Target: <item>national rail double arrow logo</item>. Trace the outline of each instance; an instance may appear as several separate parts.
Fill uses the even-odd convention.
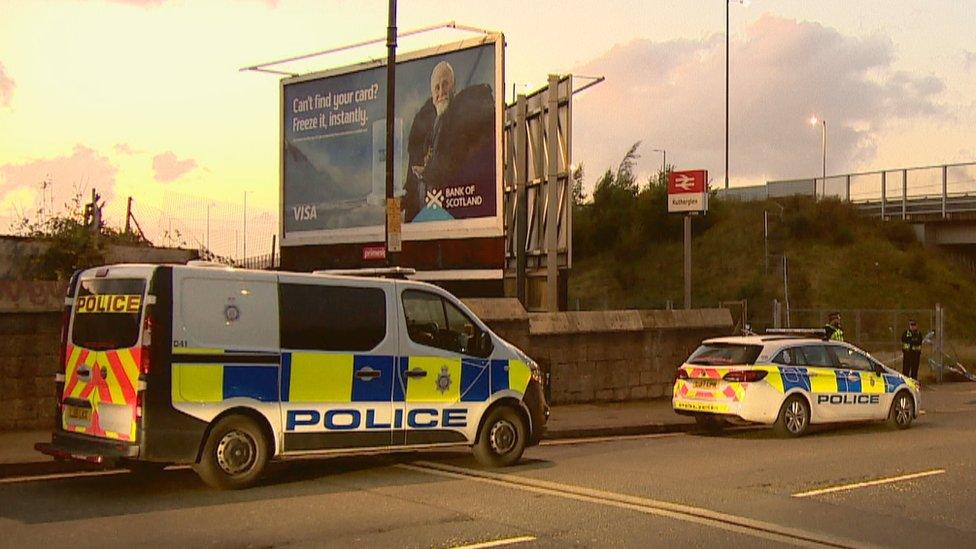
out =
[[[693,189],[694,183],[694,178],[683,174],[679,174],[675,179],[675,186],[685,191],[689,191]]]

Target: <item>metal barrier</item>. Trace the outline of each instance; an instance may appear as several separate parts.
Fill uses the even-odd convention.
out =
[[[887,219],[892,218],[928,217],[945,219],[955,214],[966,212],[976,212],[976,162],[971,162],[843,174],[805,179],[770,181],[763,185],[717,190],[719,197],[735,200],[749,201],[799,195],[821,198],[832,197],[855,204],[863,212]]]

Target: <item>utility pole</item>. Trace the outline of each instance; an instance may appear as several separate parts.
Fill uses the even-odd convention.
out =
[[[692,309],[691,302],[691,243],[692,239],[691,222],[691,214],[685,214],[684,217],[684,309]]]
[[[395,125],[395,79],[397,36],[396,18],[397,0],[389,0],[389,15],[387,39],[387,72],[386,138],[385,155],[386,214],[385,231],[386,261],[388,266],[397,266],[398,262],[395,254],[401,251],[401,214],[399,198],[394,196],[395,141],[394,137]]]
[[[725,36],[726,40],[725,57],[725,150],[725,189],[729,189],[729,49],[730,41],[729,6],[730,0],[725,0],[726,16],[726,29]]]
[[[247,218],[246,208],[247,202],[246,200],[247,196],[247,191],[244,191],[243,214],[243,239],[242,241],[243,245],[243,249],[242,258],[246,264],[246,242],[247,228],[246,230]]]

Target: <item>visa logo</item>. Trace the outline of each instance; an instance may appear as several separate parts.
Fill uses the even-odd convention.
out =
[[[317,210],[315,204],[305,204],[292,207],[293,213],[296,221],[304,221],[317,219]]]

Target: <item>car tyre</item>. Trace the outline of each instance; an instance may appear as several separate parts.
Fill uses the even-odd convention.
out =
[[[788,437],[797,437],[801,436],[808,430],[811,414],[810,407],[806,399],[799,395],[792,395],[783,402],[773,429],[780,435]]]
[[[508,406],[502,406],[494,409],[489,413],[482,424],[477,441],[473,448],[473,452],[476,458],[482,465],[492,468],[505,467],[515,464],[520,460],[526,446],[528,437],[528,430],[522,417],[516,410]]]
[[[906,429],[910,427],[915,417],[915,402],[913,397],[906,391],[901,391],[895,395],[890,408],[887,420],[889,426],[896,429]]]
[[[205,483],[217,489],[240,489],[250,487],[259,479],[269,459],[269,445],[263,429],[251,418],[241,415],[232,415],[220,420],[211,430],[198,463],[194,464],[193,468]]]
[[[727,425],[726,421],[722,418],[710,415],[696,415],[695,418],[696,423],[699,428],[704,431],[711,434],[718,434],[722,432]]]

